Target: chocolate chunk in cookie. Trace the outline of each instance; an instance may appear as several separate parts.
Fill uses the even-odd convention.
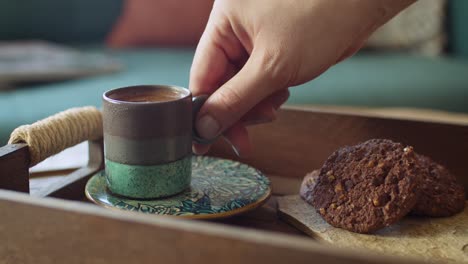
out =
[[[310,201],[311,199],[312,190],[313,190],[315,186],[319,176],[320,170],[314,170],[306,175],[303,180],[301,185],[300,192],[300,196],[306,201]]]
[[[421,191],[420,195],[415,206],[411,212],[411,214],[415,215],[439,217],[450,216],[463,211],[465,204],[465,194],[463,186],[457,182],[457,178],[445,168],[424,155],[418,155],[418,159],[424,172],[421,174],[422,180],[420,187]]]
[[[406,215],[413,208],[419,195],[420,169],[417,163],[416,155],[412,148],[389,140],[373,139],[355,146],[345,147],[334,152],[327,160],[321,169],[316,185],[312,190],[310,202],[329,224],[355,232],[364,233],[372,232],[396,222]]]

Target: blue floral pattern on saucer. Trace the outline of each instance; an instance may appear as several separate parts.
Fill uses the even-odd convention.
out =
[[[179,194],[170,197],[151,200],[141,200],[122,197],[111,193],[106,186],[104,171],[99,172],[90,179],[86,186],[86,197],[97,204],[105,207],[151,214],[179,216],[190,218],[219,218],[226,217],[252,210],[265,202],[270,195],[270,183],[267,177],[254,168],[238,162],[224,159],[202,156],[193,156],[192,161],[192,179],[190,188]]]

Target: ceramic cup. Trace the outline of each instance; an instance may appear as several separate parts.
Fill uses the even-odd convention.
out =
[[[204,143],[193,131],[193,121],[207,96],[192,97],[191,92],[186,88],[164,85],[143,85],[119,88],[105,92],[103,96],[103,115],[105,166],[107,185],[111,192],[123,196],[140,199],[158,198],[176,194],[189,187],[191,179],[191,152],[192,140]]]

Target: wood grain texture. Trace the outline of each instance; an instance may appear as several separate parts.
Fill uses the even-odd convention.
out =
[[[468,125],[468,114],[444,111],[440,110],[403,107],[366,107],[352,106],[316,105],[289,105],[285,108],[292,109],[314,111],[323,112],[338,113],[338,114],[342,113],[372,117],[388,118],[418,121],[423,121],[463,125]]]
[[[291,109],[285,108],[278,112],[278,118],[275,122],[265,125],[260,125],[249,130],[254,148],[254,152],[249,158],[238,159],[226,143],[218,140],[210,154],[222,157],[239,160],[258,168],[267,174],[280,175],[284,177],[301,178],[308,172],[321,167],[326,158],[335,150],[346,145],[353,145],[372,138],[386,138],[414,146],[416,151],[429,156],[452,171],[464,185],[468,187],[468,156],[468,125],[464,124],[440,123],[424,121],[406,120],[368,116],[357,114],[351,114],[308,110],[310,109]]]
[[[50,198],[38,198],[32,199],[27,195],[14,192],[0,190],[0,235],[3,245],[0,249],[0,263],[123,263],[192,263],[196,264],[217,263],[253,263],[311,263],[311,261],[330,264],[339,263],[361,264],[372,263],[419,263],[405,259],[379,256],[362,252],[358,253],[345,250],[332,248],[318,244],[309,238],[304,238],[274,233],[190,220],[184,220],[173,218],[107,210],[88,204]]]
[[[0,148],[0,189],[4,189],[17,191],[29,193],[29,152],[28,148],[26,144],[12,144]]]
[[[39,190],[35,190],[34,196],[45,197],[53,197],[72,200],[84,200],[85,198],[84,190],[87,182],[90,177],[99,171],[104,168],[103,143],[101,139],[97,141],[89,141],[89,160],[87,166],[84,167],[77,170],[48,186]]]
[[[257,230],[261,230],[278,232],[293,235],[306,236],[303,232],[297,229],[285,222],[280,219],[277,213],[277,196],[272,196],[267,203],[257,209],[250,212],[233,217],[224,219],[212,220],[212,222],[242,227],[250,228],[254,228]]]
[[[218,224],[107,210],[88,204],[50,198],[39,198],[0,189],[0,235],[4,246],[0,247],[0,263],[153,263],[157,261],[170,263],[277,263],[418,263],[410,258],[396,258],[372,254],[367,250],[352,251],[327,245],[321,245],[308,238],[261,231],[251,228],[241,228]],[[279,112],[278,122],[250,129],[256,151],[250,158],[238,159],[232,153],[230,147],[221,142],[217,143],[210,154],[242,161],[254,166],[269,174],[292,179],[287,185],[280,179],[277,191],[284,194],[297,192],[297,184],[307,172],[318,167],[333,150],[346,144],[353,144],[374,137],[385,137],[414,145],[418,151],[429,155],[449,168],[468,186],[466,155],[468,148],[468,129],[466,124],[447,124],[380,118],[342,113],[289,109],[284,109]],[[88,177],[90,171],[82,171],[68,183],[45,190],[43,195],[49,195],[66,199],[78,199],[84,188],[84,177]],[[102,155],[102,146],[94,145],[96,149],[90,154]],[[16,169],[11,175],[22,172]],[[244,226],[254,225],[253,221]],[[289,230],[282,227],[280,232]]]
[[[318,240],[326,242],[342,248],[351,248],[391,255],[395,255],[407,257],[417,257],[428,262],[438,262],[451,263],[468,262],[468,201],[463,212],[452,217],[442,218],[424,218],[408,217],[393,225],[380,230],[374,234],[360,234],[333,227],[326,223],[313,207],[304,201],[297,195],[278,197],[279,210],[281,217],[292,225]]]

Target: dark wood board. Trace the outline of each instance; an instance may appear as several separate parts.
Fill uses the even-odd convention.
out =
[[[184,220],[174,218],[108,210],[89,204],[51,198],[37,198],[31,199],[28,195],[10,191],[0,190],[0,235],[2,242],[0,249],[0,263],[33,263],[37,264],[48,263],[166,263],[201,263],[242,263],[246,264],[271,263],[325,263],[329,264],[340,263],[360,264],[375,263],[420,263],[409,259],[387,257],[335,248],[319,244],[310,239],[277,233],[260,231],[250,228],[241,228],[193,220]]]
[[[28,148],[26,144],[15,144],[13,145],[7,145],[0,148],[0,189],[5,189],[29,193],[29,152]]]
[[[6,246],[0,248],[0,263],[46,263],[55,262],[78,263],[140,263],[160,261],[166,263],[188,262],[195,263],[217,262],[230,263],[309,263],[313,261],[320,263],[415,263],[411,258],[399,259],[322,245],[310,239],[273,232],[260,231],[253,228],[242,228],[197,221],[192,221],[107,210],[86,203],[46,198],[33,197],[15,192],[0,190],[0,235]],[[278,189],[284,194],[297,192],[297,180],[302,178],[305,173],[320,166],[326,157],[338,147],[377,137],[389,138],[413,145],[417,151],[430,156],[445,165],[457,175],[466,186],[468,182],[465,153],[468,149],[468,126],[464,125],[379,118],[319,111],[285,109],[280,111],[276,123],[256,127],[250,130],[255,148],[254,154],[250,158],[239,159],[234,156],[229,147],[220,141],[215,146],[210,154],[242,161],[255,166],[269,175],[295,181]],[[45,195],[59,197],[63,199],[76,199],[75,195],[83,192],[84,177],[89,177],[91,171],[83,170],[79,175],[72,176],[69,181],[44,191]],[[102,157],[102,150],[99,146],[90,154]],[[20,155],[21,151],[15,150],[0,156],[4,158],[13,153]],[[0,188],[10,187],[5,180],[0,179]],[[91,165],[92,171],[100,167]],[[15,169],[12,175],[22,172]],[[23,166],[28,163],[25,157]]]

